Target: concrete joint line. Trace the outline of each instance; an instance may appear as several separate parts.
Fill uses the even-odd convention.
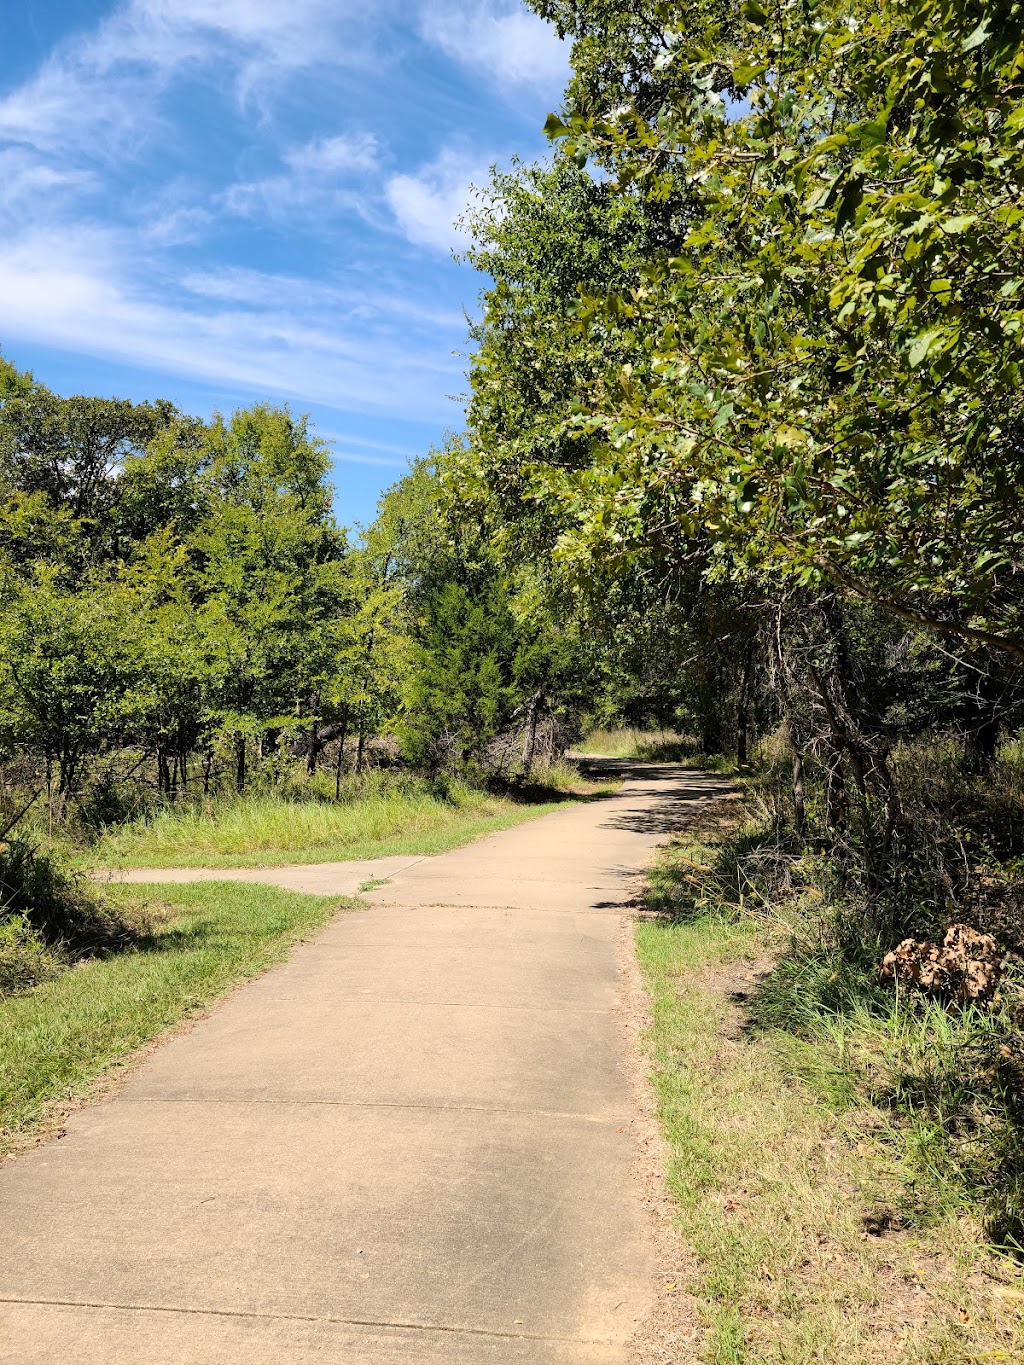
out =
[[[550,915],[617,915],[626,913],[627,907],[618,903],[614,907],[603,908],[585,907],[568,910],[562,909],[553,909],[547,904],[476,904],[437,902],[418,905],[407,905],[399,901],[391,902],[382,902],[352,908],[359,909],[403,910],[423,912],[436,909],[442,909],[458,911],[493,911],[518,914],[531,913]]]
[[[268,1098],[231,1098],[213,1097],[121,1095],[116,1102],[120,1104],[205,1105],[243,1106],[272,1105],[297,1108],[312,1107],[328,1107],[358,1109],[394,1109],[435,1112],[503,1114],[507,1116],[545,1118],[601,1124],[626,1125],[629,1121],[628,1116],[604,1115],[557,1111],[547,1111],[482,1105],[430,1104],[378,1101],[307,1100]]]
[[[482,1009],[546,1013],[557,1013],[602,1016],[617,1014],[617,1009],[595,1009],[554,1005],[534,1005],[496,1004],[484,1002],[472,1002],[407,998],[384,998],[369,996],[343,997],[331,1002],[336,1005],[361,1004],[370,1006],[389,1005],[430,1008]]]
[[[216,1317],[257,1321],[288,1321],[411,1332],[443,1333],[506,1340],[528,1340],[579,1345],[614,1345],[612,1338],[554,1336],[536,1333],[514,1333],[464,1326],[397,1321],[348,1318],[292,1313],[263,1313],[240,1310],[159,1305],[84,1301],[57,1299],[40,1299],[0,1296],[0,1304],[35,1307],[54,1307],[103,1311],[150,1313],[204,1317]]]

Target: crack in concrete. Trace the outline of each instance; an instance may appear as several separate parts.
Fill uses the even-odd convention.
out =
[[[503,1114],[509,1116],[577,1120],[581,1122],[626,1125],[630,1117],[623,1115],[605,1115],[481,1105],[435,1104],[383,1101],[346,1101],[342,1100],[245,1097],[120,1095],[115,1102],[121,1104],[255,1105],[303,1107],[330,1107],[364,1109],[395,1109],[434,1112],[462,1112]]]
[[[523,1340],[578,1345],[615,1345],[612,1338],[563,1336],[526,1332],[508,1332],[467,1326],[353,1318],[294,1313],[278,1313],[210,1308],[195,1308],[173,1305],[119,1303],[64,1299],[25,1298],[0,1296],[0,1304],[17,1305],[29,1307],[54,1307],[100,1311],[130,1312],[230,1318],[257,1321],[290,1321],[362,1328],[415,1332],[431,1332],[473,1336],[512,1341]]]

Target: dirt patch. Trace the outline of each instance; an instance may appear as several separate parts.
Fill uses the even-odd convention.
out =
[[[737,1041],[742,1037],[748,1024],[746,1009],[760,982],[771,971],[775,960],[767,954],[721,966],[710,967],[705,971],[689,979],[687,984],[710,993],[724,1000],[728,1005],[718,1030],[722,1037]]]

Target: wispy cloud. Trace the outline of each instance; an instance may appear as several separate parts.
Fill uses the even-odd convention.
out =
[[[210,271],[194,271],[185,275],[180,283],[191,293],[203,298],[259,309],[279,309],[321,315],[327,323],[354,320],[369,322],[383,331],[397,325],[408,335],[410,322],[423,331],[445,332],[465,329],[463,313],[434,306],[380,284],[344,287],[320,280],[285,274],[277,274],[237,267],[229,267]]]
[[[90,171],[55,165],[25,147],[10,146],[0,149],[0,221],[9,217],[12,222],[23,217],[24,209],[36,206],[43,195],[51,203],[70,194],[78,195],[96,186],[96,179]]]
[[[458,222],[472,202],[474,187],[485,186],[489,179],[489,163],[479,156],[454,147],[447,147],[431,162],[413,174],[392,175],[386,186],[386,198],[399,228],[410,242],[448,253],[466,242],[466,234]]]
[[[316,139],[287,151],[283,157],[284,169],[279,173],[267,177],[230,186],[221,197],[221,202],[228,211],[242,216],[293,216],[297,210],[304,211],[315,209],[319,212],[358,208],[362,200],[351,191],[352,180],[375,171],[379,164],[380,149],[376,136],[364,132]]]
[[[238,307],[226,301],[199,308],[171,293],[167,277],[150,278],[136,246],[107,231],[33,231],[7,243],[0,257],[0,287],[7,333],[54,346],[201,379],[208,384],[235,385],[256,393],[290,397],[351,410],[443,418],[450,410],[444,398],[456,374],[454,364],[436,331],[418,340],[397,326],[398,340],[388,334],[388,326],[340,329],[328,311],[298,306],[294,297],[282,308],[269,299],[263,306]],[[135,264],[135,274],[127,276],[120,265],[128,254]]]
[[[546,92],[559,88],[568,74],[569,43],[559,39],[551,26],[527,10],[519,0],[479,0],[457,3],[452,0],[429,0],[422,9],[421,32],[424,38],[481,79],[495,82],[506,91],[530,85]]]
[[[119,155],[131,144],[138,144],[156,119],[159,100],[173,76],[186,67],[203,72],[220,86],[233,87],[243,101],[298,71],[327,64],[351,67],[371,60],[381,12],[391,8],[390,0],[371,8],[351,0],[213,0],[127,0],[89,33],[79,34],[55,51],[32,79],[0,100],[0,137],[48,151],[75,149]]]

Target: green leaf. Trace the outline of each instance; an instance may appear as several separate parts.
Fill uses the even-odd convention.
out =
[[[547,118],[543,127],[543,132],[548,138],[554,140],[569,135],[572,130],[554,113],[550,113]]]
[[[768,68],[766,63],[756,64],[745,63],[733,69],[733,81],[737,88],[743,88],[748,86],[765,72]]]
[[[909,348],[909,361],[911,366],[916,368],[930,356],[945,349],[949,343],[947,335],[942,328],[932,328],[918,335]]]
[[[961,52],[965,53],[980,47],[989,37],[991,30],[991,21],[986,17],[978,26],[961,44]]]

